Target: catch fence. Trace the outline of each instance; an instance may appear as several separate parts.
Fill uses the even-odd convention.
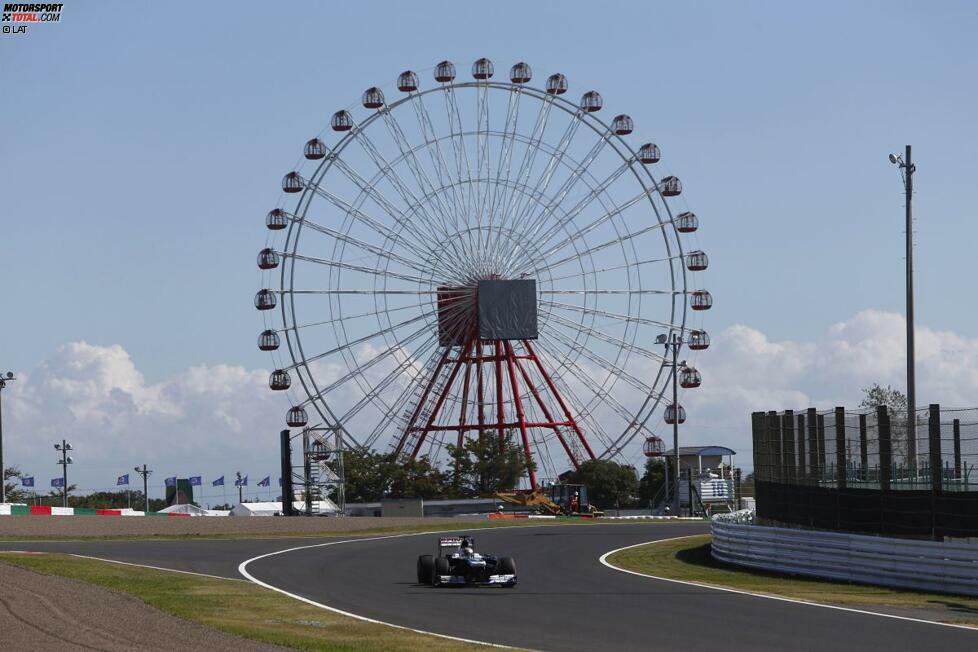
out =
[[[943,410],[937,404],[916,411],[915,428],[908,428],[908,417],[883,408],[853,412],[841,407],[825,411],[756,412],[752,416],[757,517],[762,521],[845,531],[903,536],[978,537],[978,408]]]

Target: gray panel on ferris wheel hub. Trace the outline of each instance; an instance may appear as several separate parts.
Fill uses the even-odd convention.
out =
[[[538,333],[536,283],[534,279],[492,280],[478,281],[478,304],[479,338],[485,340],[509,340],[538,339]]]

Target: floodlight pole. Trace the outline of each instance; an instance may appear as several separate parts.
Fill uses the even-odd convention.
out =
[[[677,384],[678,380],[678,364],[677,360],[679,347],[682,341],[673,332],[671,344],[673,372],[672,376],[673,410],[673,416],[674,472],[674,494],[673,499],[676,504],[676,516],[679,516],[680,504],[680,462],[679,439],[679,415],[678,392]]]
[[[914,332],[913,257],[913,229],[912,210],[913,176],[915,169],[911,157],[911,145],[906,145],[905,150],[905,159],[891,153],[890,162],[899,166],[905,186],[906,270],[906,332],[907,354],[907,414],[908,456],[913,472],[916,476],[917,458],[916,433],[915,351]]]
[[[907,145],[905,151],[904,171],[905,187],[906,239],[906,317],[907,339],[907,388],[908,410],[908,441],[912,443],[913,464],[916,468],[916,438],[915,361],[913,274],[913,233],[912,210],[913,176],[915,169],[911,160],[911,146]]]
[[[63,472],[63,507],[67,508],[68,504],[68,491],[67,468],[72,461],[67,455],[68,451],[73,450],[67,441],[63,439],[60,445],[55,443],[55,449],[61,452],[62,458],[58,463],[62,466]]]
[[[5,470],[3,455],[2,418],[2,409],[0,409],[0,503],[6,503],[6,490],[5,485],[6,481]],[[2,391],[6,386],[6,382],[16,380],[12,372],[8,372],[0,377],[0,407],[2,407]]]
[[[144,512],[149,513],[148,482],[148,476],[153,472],[148,469],[146,464],[143,464],[141,470],[138,466],[133,469],[142,476],[144,485],[144,499],[145,503]]]

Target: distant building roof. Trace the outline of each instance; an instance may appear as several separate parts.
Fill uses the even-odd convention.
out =
[[[735,455],[737,452],[725,446],[680,446],[679,451],[680,457],[691,456],[716,456]],[[665,453],[665,457],[674,455],[674,450],[671,449]]]

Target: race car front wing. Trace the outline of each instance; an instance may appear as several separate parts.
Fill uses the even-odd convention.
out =
[[[484,585],[515,585],[517,582],[517,576],[514,574],[499,574],[495,575],[490,575],[486,581],[475,582],[475,584]],[[467,582],[465,576],[453,575],[438,575],[438,585],[465,585]]]

